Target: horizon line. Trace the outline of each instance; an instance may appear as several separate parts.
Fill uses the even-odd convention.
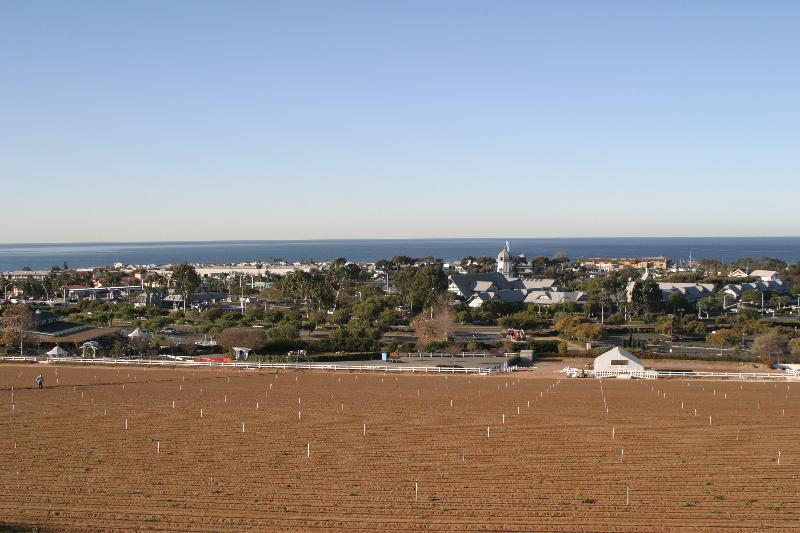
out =
[[[675,235],[647,236],[637,235],[630,236],[608,235],[606,236],[573,236],[551,237],[420,237],[390,237],[332,238],[280,239],[221,239],[199,240],[153,240],[131,241],[126,240],[114,241],[46,241],[4,242],[0,243],[0,247],[4,246],[83,245],[129,244],[194,244],[217,243],[250,243],[281,242],[285,243],[298,242],[340,242],[344,241],[357,242],[382,241],[443,241],[490,240],[506,241],[535,239],[548,240],[603,239],[736,239],[743,238],[766,239],[770,238],[785,239],[800,238],[800,235],[735,235],[721,236],[709,235],[697,236]]]

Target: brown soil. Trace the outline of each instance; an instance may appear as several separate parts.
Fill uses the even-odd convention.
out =
[[[0,373],[0,530],[60,531],[623,531],[627,532],[799,530],[800,512],[798,383],[529,379],[527,374],[468,376],[240,372],[161,369],[2,365]],[[32,389],[35,374],[43,370],[47,388]],[[13,412],[10,386],[15,386]]]

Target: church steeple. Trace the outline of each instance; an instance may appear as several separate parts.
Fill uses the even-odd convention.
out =
[[[506,241],[506,245],[500,252],[497,257],[497,271],[502,274],[508,277],[511,277],[512,269],[512,261],[510,251],[510,247],[508,241]]]

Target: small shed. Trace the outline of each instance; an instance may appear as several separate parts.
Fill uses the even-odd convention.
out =
[[[645,368],[638,357],[618,347],[615,347],[594,359],[593,366],[594,373],[603,372],[609,372],[615,374],[629,374],[635,372],[644,372]]]
[[[245,347],[233,347],[232,349],[234,353],[235,359],[240,360],[247,360],[252,349]]]
[[[45,354],[51,357],[64,357],[68,356],[68,352],[64,349],[57,345],[52,349],[50,350]]]

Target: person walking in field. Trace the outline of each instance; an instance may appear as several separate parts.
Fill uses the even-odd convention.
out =
[[[35,379],[37,388],[42,390],[44,382],[43,377],[40,373]]]

